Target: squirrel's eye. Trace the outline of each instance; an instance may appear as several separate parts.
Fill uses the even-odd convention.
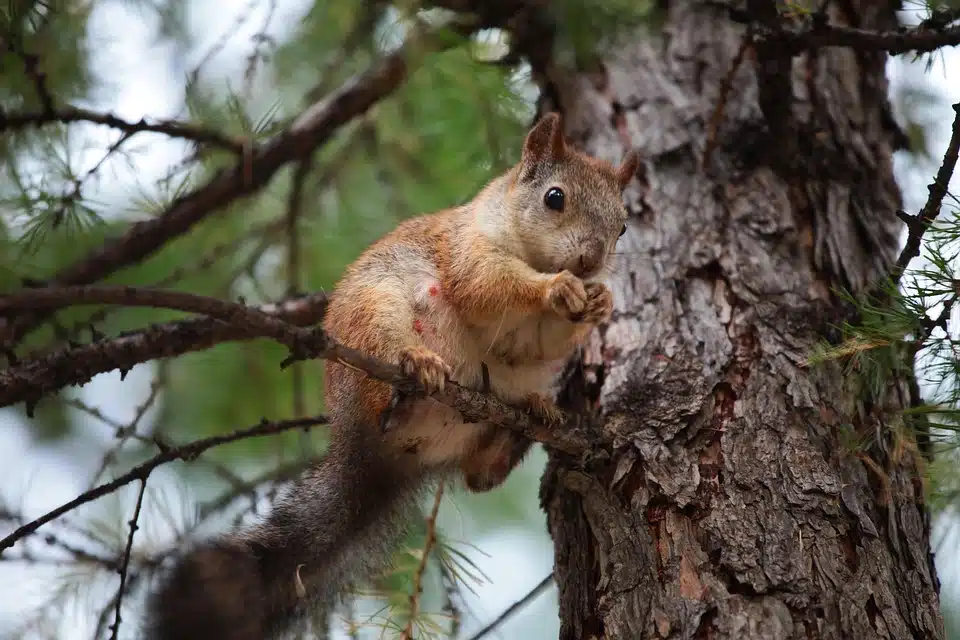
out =
[[[620,233],[619,236],[623,236],[626,232],[627,230],[627,226],[624,224]]]
[[[564,194],[561,189],[554,187],[547,191],[544,197],[544,203],[548,208],[559,212],[563,210],[564,206]]]

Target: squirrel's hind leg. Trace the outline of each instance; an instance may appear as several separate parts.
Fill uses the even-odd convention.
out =
[[[518,433],[491,425],[482,427],[485,431],[481,436],[477,451],[463,460],[460,465],[465,485],[472,492],[487,492],[503,484],[512,471],[521,463],[532,444],[530,440]]]

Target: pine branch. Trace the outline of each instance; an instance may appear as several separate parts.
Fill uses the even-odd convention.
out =
[[[28,290],[0,297],[0,311],[19,311],[79,304],[123,304],[139,306],[164,307],[204,314],[240,328],[245,335],[271,338],[287,347],[292,354],[280,364],[283,368],[297,361],[310,358],[327,358],[365,372],[372,378],[394,385],[401,394],[414,396],[424,394],[425,390],[415,379],[404,375],[398,366],[381,361],[342,344],[325,333],[320,327],[303,328],[253,307],[189,293],[120,286],[81,286]],[[581,454],[596,446],[598,434],[588,435],[591,420],[587,416],[564,414],[563,424],[549,428],[533,420],[528,408],[510,406],[490,394],[477,392],[450,381],[443,389],[431,392],[430,397],[457,410],[468,423],[486,422],[516,430],[531,439],[566,453]],[[123,365],[104,359],[107,351],[97,344],[90,346],[90,361],[84,361],[75,354],[64,361],[70,370],[46,368],[47,375],[39,379],[29,363],[0,372],[0,407],[23,401],[28,402],[28,409],[39,400],[41,394],[63,386],[62,380],[67,379],[79,368],[86,376],[97,366],[101,371],[130,366],[146,360],[126,349],[112,355],[123,358]]]
[[[470,637],[470,640],[480,640],[494,631],[504,622],[518,611],[529,604],[543,593],[554,581],[554,574],[550,573],[528,593],[501,613],[497,618]]]
[[[132,438],[155,446],[162,451],[166,445],[160,441],[157,435],[152,439],[141,436],[137,433],[137,429],[147,412],[156,402],[159,398],[159,393],[166,381],[166,366],[161,366],[157,376],[151,384],[151,388],[147,398],[135,409],[133,418],[126,424],[110,421],[97,408],[84,408],[90,413],[115,429],[116,444],[106,450],[101,460],[100,465],[90,481],[90,485],[95,485],[106,471],[115,461],[124,444]]]
[[[859,50],[879,50],[894,55],[912,51],[919,53],[931,52],[941,48],[960,44],[960,26],[935,28],[933,24],[923,24],[914,28],[902,28],[895,31],[878,31],[851,27],[828,25],[825,14],[817,12],[800,27],[788,26],[779,21],[777,25],[755,24],[754,43],[776,47],[782,55],[793,56],[814,48],[835,47],[847,47]],[[734,18],[752,24],[756,17],[748,12],[736,12]]]
[[[228,434],[215,436],[195,441],[178,447],[169,448],[114,479],[83,493],[73,500],[64,504],[36,519],[19,527],[0,541],[0,555],[18,541],[33,533],[42,526],[81,506],[114,492],[118,489],[136,480],[144,480],[158,467],[176,460],[190,461],[211,448],[251,438],[272,435],[295,429],[299,429],[329,423],[324,416],[271,422],[264,420],[260,424]]]
[[[414,626],[419,615],[420,603],[423,588],[422,583],[430,555],[436,542],[436,522],[444,491],[444,486],[442,481],[436,490],[434,503],[430,513],[426,520],[426,537],[417,569],[414,574],[413,586],[409,597],[410,609],[407,622],[400,636],[400,640],[412,640]]]
[[[137,307],[163,308],[205,315],[227,323],[243,327],[252,333],[273,338],[289,347],[295,354],[301,355],[306,348],[323,349],[322,337],[308,330],[291,325],[256,308],[220,300],[215,298],[177,291],[126,286],[98,285],[30,289],[0,296],[0,316],[5,312],[21,312],[82,305],[119,305]]]
[[[119,559],[95,553],[65,540],[55,533],[49,532],[40,537],[41,541],[49,547],[59,550],[71,556],[70,563],[75,564],[85,563],[94,565],[110,571],[118,571],[120,564]],[[41,563],[45,560],[36,555],[28,549],[23,549],[19,555],[8,554],[0,558],[0,560],[11,562]],[[21,525],[28,521],[20,514],[8,513],[0,513],[0,520],[8,520]],[[75,532],[88,538],[90,536],[85,532]],[[60,560],[47,558],[47,562],[60,562]]]
[[[909,52],[925,53],[934,51],[947,46],[957,46],[960,42],[960,27],[952,27],[938,31],[915,29],[884,32],[838,26],[819,26],[815,24],[808,27],[795,30],[788,29],[778,32],[764,32],[763,28],[759,29],[757,40],[770,43],[783,48],[785,52],[795,55],[811,48],[838,47],[847,47],[859,50],[881,50],[893,55]]]
[[[15,364],[0,372],[0,406],[7,406],[26,401],[29,410],[42,396],[67,386],[86,383],[96,375],[119,369],[123,374],[138,364],[159,358],[173,357],[212,347],[222,342],[251,340],[262,337],[259,333],[242,326],[226,324],[211,317],[203,317],[153,325],[143,330],[125,334],[113,339],[100,339],[90,344],[64,348],[40,358]],[[323,293],[308,296],[258,308],[262,313],[272,315],[294,325],[307,326],[322,321],[327,299]]]
[[[87,257],[65,268],[50,281],[37,285],[78,285],[96,282],[125,267],[144,260],[166,244],[227,205],[264,187],[278,170],[287,164],[304,158],[326,142],[343,126],[400,87],[426,52],[442,50],[453,45],[450,39],[440,37],[441,31],[431,31],[420,37],[414,37],[396,52],[385,57],[365,73],[348,81],[328,97],[307,109],[286,129],[267,142],[253,147],[229,170],[219,173],[207,183],[175,201],[162,215],[136,224],[120,237],[108,242]],[[29,313],[0,328],[0,338],[4,347],[9,350],[28,332],[47,316],[43,313]],[[460,24],[454,30],[462,36],[475,31],[474,24]]]
[[[0,110],[0,133],[31,127],[57,123],[66,125],[71,123],[84,122],[107,126],[130,135],[138,133],[149,132],[163,134],[173,138],[178,138],[225,149],[233,153],[240,154],[247,148],[242,141],[232,139],[215,131],[174,120],[162,120],[149,123],[144,117],[136,122],[127,121],[109,113],[102,113],[70,106],[38,112],[6,113]]]
[[[119,570],[120,582],[115,603],[115,610],[114,621],[110,628],[111,632],[111,640],[117,640],[121,621],[121,611],[124,588],[127,581],[127,576],[135,532],[139,529],[138,524],[147,483],[148,472],[140,481],[141,483],[134,512],[129,523],[130,529],[125,548],[121,565]]]
[[[463,616],[457,601],[458,600],[462,601],[462,596],[459,591],[459,583],[445,563],[441,562],[440,567],[444,596],[443,612],[450,619],[451,623],[449,634],[450,638],[458,638]]]
[[[921,241],[927,229],[940,214],[943,201],[952,178],[960,152],[960,102],[951,106],[956,114],[953,123],[951,136],[941,165],[935,177],[934,182],[928,185],[928,199],[918,215],[912,216],[901,210],[896,215],[907,225],[908,237],[905,245],[901,252],[891,273],[893,284],[898,285],[904,272],[912,260],[920,255]]]

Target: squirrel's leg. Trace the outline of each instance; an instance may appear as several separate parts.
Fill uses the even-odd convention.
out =
[[[487,424],[483,429],[477,451],[464,459],[460,466],[466,488],[473,492],[486,492],[500,486],[514,469],[520,464],[532,445],[532,441],[519,433]]]
[[[483,429],[478,445],[478,450],[461,463],[460,467],[467,488],[474,492],[484,492],[492,490],[503,483],[514,469],[520,464],[534,442],[516,431],[487,424]],[[560,423],[561,415],[553,401],[540,393],[533,393],[526,398],[532,415],[539,421],[550,427]]]

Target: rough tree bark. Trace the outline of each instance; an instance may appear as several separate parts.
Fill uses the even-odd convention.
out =
[[[631,220],[613,286],[618,306],[610,325],[594,337],[562,398],[600,401],[606,430],[617,442],[611,456],[586,464],[553,455],[543,480],[541,497],[555,544],[563,640],[587,638],[942,638],[944,634],[916,454],[897,452],[886,417],[909,398],[903,388],[892,389],[880,407],[863,399],[839,367],[804,367],[810,348],[844,312],[831,287],[859,289],[891,268],[897,247],[900,195],[892,173],[892,153],[899,134],[889,112],[884,53],[828,48],[778,62],[770,51],[748,49],[734,75],[709,163],[701,168],[711,118],[725,77],[735,65],[746,32],[719,3],[672,2],[657,33],[641,33],[596,68],[547,72],[541,109],[562,111],[570,138],[589,152],[618,161],[628,145],[640,150],[648,163],[644,185],[627,191]],[[880,30],[896,27],[893,4],[849,0],[831,4],[830,22]],[[876,439],[865,453],[841,445],[844,428]]]

